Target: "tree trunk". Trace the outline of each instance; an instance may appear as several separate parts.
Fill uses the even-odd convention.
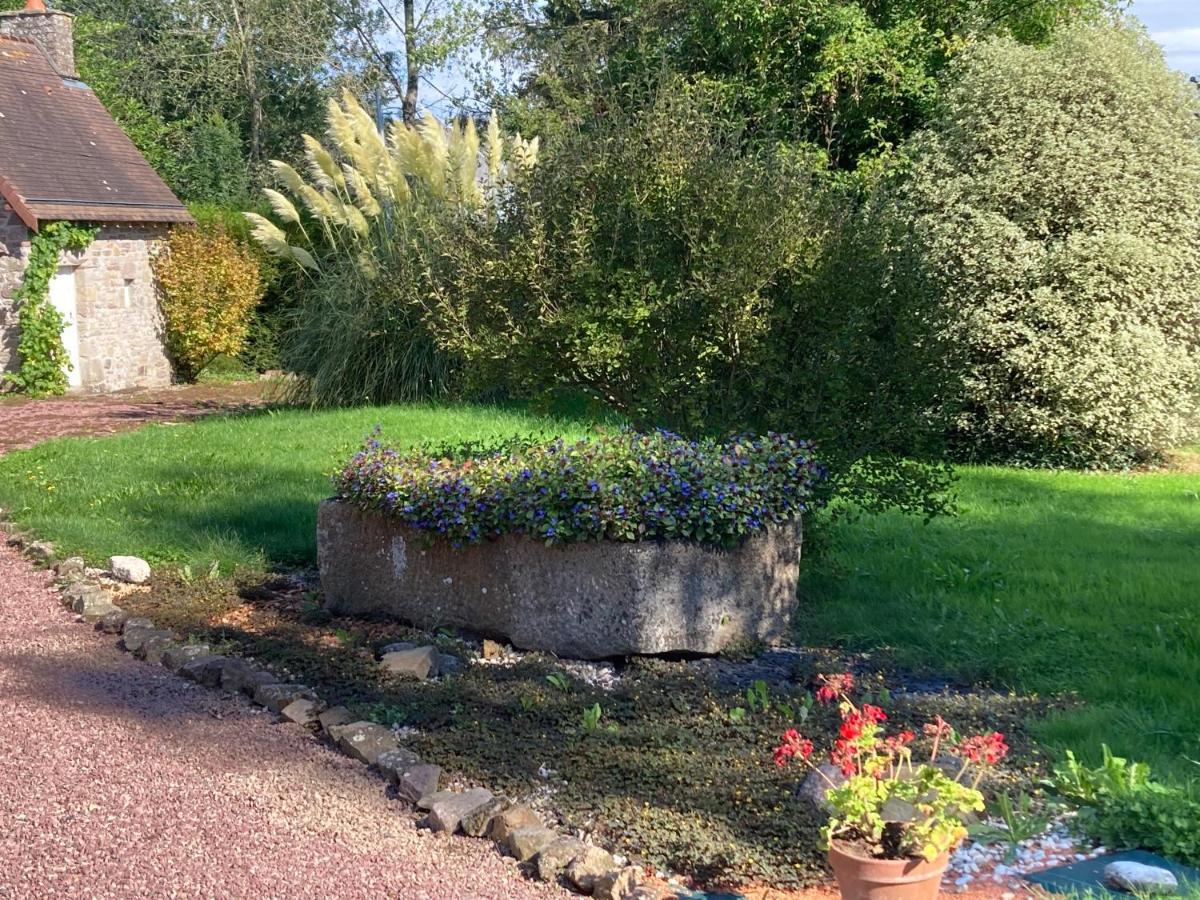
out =
[[[402,106],[403,121],[409,125],[415,125],[417,118],[417,110],[419,79],[419,72],[416,56],[417,43],[415,29],[415,0],[404,0],[403,7],[405,50],[405,60],[407,80]]]

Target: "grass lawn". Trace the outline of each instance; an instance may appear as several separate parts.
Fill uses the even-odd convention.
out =
[[[734,722],[728,710],[744,702],[738,692],[701,680],[689,665],[650,660],[634,663],[611,693],[574,679],[566,692],[545,681],[560,663],[534,654],[510,669],[468,665],[461,676],[429,686],[387,679],[374,662],[374,648],[409,635],[397,624],[328,618],[301,586],[264,577],[264,569],[313,566],[316,502],[330,492],[328,476],[379,422],[386,440],[404,444],[545,432],[582,434],[590,423],[472,406],[369,408],[328,412],[268,410],[94,439],[64,439],[0,458],[0,505],[60,549],[98,562],[113,553],[136,553],[156,564],[190,565],[193,577],[160,573],[151,592],[122,600],[126,607],[234,652],[277,663],[363,715],[420,728],[416,749],[458,774],[520,796],[547,794],[570,828],[602,823],[601,838],[632,854],[721,883],[799,883],[819,874],[815,822],[790,792],[794,775],[770,767],[766,751],[786,724],[776,710]],[[892,514],[840,522],[827,532],[823,555],[804,563],[798,643],[879,651],[879,659],[909,669],[1046,697],[1074,691],[1079,702],[1065,705],[977,693],[963,697],[892,698],[897,722],[915,722],[939,710],[963,727],[1014,730],[1018,766],[1033,760],[1016,723],[1025,721],[1046,744],[1097,752],[1101,741],[1179,778],[1200,773],[1200,671],[1200,470],[1188,456],[1169,474],[1101,475],[962,468],[958,516],[928,523]],[[771,691],[802,691],[814,671],[846,663],[817,652]],[[615,731],[586,732],[580,725],[581,712],[596,702]],[[567,779],[554,786],[537,773],[546,764]],[[471,655],[450,636],[441,635],[445,649]],[[219,561],[220,578],[198,577]]]
[[[332,411],[281,409],[207,418],[190,424],[156,425],[110,437],[52,441],[31,450],[0,457],[0,504],[13,510],[13,518],[55,542],[61,554],[81,554],[97,565],[112,554],[140,554],[155,566],[167,563],[206,568],[215,560],[223,571],[314,564],[316,503],[331,493],[329,475],[360,446],[365,436],[379,423],[385,439],[398,445],[498,438],[541,432],[580,435],[589,427],[583,421],[540,417],[495,408],[464,406],[369,407]]]
[[[802,611],[797,630],[802,641],[887,650],[900,665],[1031,693],[1076,692],[1080,705],[1033,724],[1034,733],[1049,745],[1074,747],[1094,759],[1105,741],[1119,754],[1148,760],[1160,774],[1200,778],[1200,568],[1200,471],[1188,465],[1190,471],[1143,474],[1090,474],[967,467],[959,470],[959,516],[925,523],[891,514],[836,525],[830,554],[803,569]]]

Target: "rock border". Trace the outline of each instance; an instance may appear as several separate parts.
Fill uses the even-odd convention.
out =
[[[547,827],[534,809],[478,786],[464,791],[439,790],[442,769],[402,746],[391,730],[374,722],[355,720],[347,708],[327,705],[311,688],[282,679],[245,659],[213,653],[207,644],[181,641],[173,631],[157,628],[151,619],[131,615],[114,603],[99,579],[89,576],[81,557],[56,558],[52,543],[34,540],[7,520],[6,510],[0,508],[0,531],[7,534],[6,542],[34,564],[53,571],[62,603],[100,633],[119,636],[118,646],[140,660],[162,666],[175,675],[209,688],[243,696],[251,703],[277,713],[280,721],[298,724],[323,737],[344,754],[377,771],[400,800],[426,816],[419,822],[436,833],[459,834],[493,843],[500,853],[514,858],[528,876],[603,900],[657,900],[661,892],[643,884],[643,872],[636,866],[620,865],[609,851]]]

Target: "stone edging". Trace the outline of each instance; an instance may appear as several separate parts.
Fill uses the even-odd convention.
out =
[[[4,522],[4,511],[0,509],[0,531],[9,531],[8,543],[36,563],[54,571],[64,604],[102,633],[120,636],[118,646],[146,663],[159,664],[174,674],[203,686],[245,696],[254,704],[277,713],[282,720],[302,725],[327,738],[337,749],[380,773],[402,801],[425,813],[424,822],[431,830],[493,841],[499,851],[515,858],[533,876],[603,900],[654,900],[661,895],[649,886],[639,886],[641,871],[635,866],[619,866],[608,851],[548,828],[532,809],[479,787],[463,791],[439,790],[442,769],[402,747],[390,729],[370,721],[355,721],[346,707],[329,707],[307,686],[279,680],[274,674],[241,658],[211,653],[207,644],[179,642],[172,631],[156,628],[151,619],[132,616],[111,601],[108,593],[96,579],[87,577],[84,560],[76,557],[56,561],[51,543],[27,540]]]

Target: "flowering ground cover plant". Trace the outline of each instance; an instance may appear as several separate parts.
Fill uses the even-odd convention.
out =
[[[885,735],[886,714],[883,709],[865,702],[857,706],[848,696],[855,683],[852,674],[822,675],[815,699],[822,703],[838,703],[842,721],[828,759],[847,779],[839,784],[813,762],[814,744],[794,729],[787,730],[773,753],[777,767],[798,759],[829,784],[826,800],[835,811],[824,831],[825,842],[841,841],[868,846],[874,856],[891,859],[921,856],[931,861],[958,844],[967,834],[964,817],[984,809],[984,799],[977,787],[988,768],[997,764],[1009,751],[1002,734],[995,732],[962,738],[938,715],[922,729],[930,744],[928,761],[914,765],[915,732],[905,730],[893,735]]]
[[[812,457],[812,446],[785,434],[745,435],[723,440],[689,440],[663,430],[646,433],[624,430],[574,442],[515,439],[490,449],[470,444],[401,452],[382,443],[377,431],[333,479],[339,497],[462,545],[512,533],[529,535],[555,544],[597,539],[623,541],[678,539],[728,546],[773,524],[792,520],[814,502],[813,487],[826,473]]]

